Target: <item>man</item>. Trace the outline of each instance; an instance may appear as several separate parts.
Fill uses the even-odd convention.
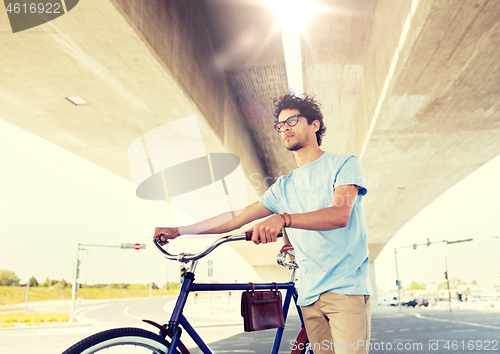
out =
[[[228,232],[239,228],[252,221],[275,214],[254,226],[252,241],[256,243],[276,242],[279,231],[285,227],[296,254],[296,260],[300,267],[299,292],[299,304],[302,310],[307,333],[315,354],[328,353],[367,353],[370,334],[370,296],[372,292],[369,277],[369,267],[367,233],[361,198],[367,193],[359,159],[353,155],[335,155],[319,149],[325,129],[319,104],[310,96],[298,97],[290,93],[275,101],[275,126],[288,150],[293,152],[298,167],[289,174],[281,177],[270,187],[259,201],[238,212],[236,217],[232,218],[229,212],[196,224],[177,228],[156,228],[154,236],[162,245],[182,234],[206,233],[211,234]]]

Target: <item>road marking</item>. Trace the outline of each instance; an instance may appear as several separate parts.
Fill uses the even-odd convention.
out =
[[[390,333],[394,332],[394,330],[386,330],[385,333]]]
[[[411,329],[401,329],[398,331],[408,331]]]
[[[136,306],[141,306],[138,304],[134,304],[129,306],[124,309],[124,313],[125,315],[134,319],[139,319],[141,320],[145,317],[143,316],[136,316],[129,313],[129,309]]]
[[[425,328],[415,328],[415,330],[423,330]]]
[[[450,332],[476,332],[476,329],[470,329],[468,330],[453,330]]]
[[[421,315],[417,313],[416,315],[415,313],[415,317],[422,319],[425,319],[435,321],[445,322],[452,323],[463,324],[473,326],[488,328],[496,329],[500,329],[500,327],[493,326],[475,323],[469,322],[457,321],[441,319],[433,318],[426,317]],[[433,328],[438,328],[436,327],[430,327]]]

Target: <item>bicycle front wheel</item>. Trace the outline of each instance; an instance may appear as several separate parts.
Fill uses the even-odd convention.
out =
[[[170,343],[160,336],[145,330],[137,328],[118,328],[98,333],[86,338],[64,351],[62,354],[70,354],[115,353],[133,353],[137,354],[144,353],[163,354],[167,353]],[[176,354],[189,354],[189,351],[176,349]]]

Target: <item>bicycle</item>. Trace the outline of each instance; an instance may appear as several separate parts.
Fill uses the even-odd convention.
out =
[[[165,250],[154,240],[153,243],[165,258],[183,263],[191,262],[189,270],[185,276],[174,308],[168,324],[161,325],[148,319],[143,321],[154,326],[159,329],[159,334],[138,328],[118,328],[104,331],[87,337],[64,351],[63,354],[86,354],[108,352],[108,348],[121,347],[122,352],[127,352],[127,346],[133,347],[134,353],[140,353],[139,349],[157,354],[189,354],[189,351],[180,340],[182,329],[184,329],[204,354],[213,354],[210,349],[183,315],[183,311],[189,293],[194,291],[251,290],[253,286],[249,283],[198,284],[194,282],[196,268],[198,260],[206,256],[216,248],[227,242],[242,240],[251,241],[252,231],[241,234],[225,236],[218,239],[204,250],[196,254],[182,253],[175,255],[169,253]],[[292,297],[300,319],[301,329],[292,348],[291,354],[301,354],[312,353],[305,329],[300,306],[297,305],[298,294],[295,285],[295,276],[298,265],[293,261],[286,262],[286,255],[293,256],[293,247],[289,245],[284,245],[277,256],[277,261],[281,266],[292,270],[290,281],[286,283],[277,283],[279,289],[286,290],[283,305],[283,312],[285,325]],[[280,346],[284,328],[277,328],[271,354],[277,354]],[[254,283],[256,290],[275,290],[275,283]]]

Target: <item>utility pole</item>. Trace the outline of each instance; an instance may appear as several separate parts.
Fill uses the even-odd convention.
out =
[[[399,279],[397,263],[397,249],[410,248],[410,247],[414,250],[416,250],[418,246],[422,246],[426,245],[428,247],[433,243],[446,243],[447,245],[457,243],[474,241],[472,238],[452,241],[442,240],[443,241],[430,242],[430,238],[427,238],[427,242],[423,244],[413,244],[410,246],[396,247],[394,249],[395,255],[396,275],[397,279],[396,280],[396,284],[398,288],[398,303],[399,311],[401,311],[401,298],[400,294],[401,284],[401,280]],[[450,307],[450,313],[451,311],[451,293],[449,289],[448,273],[446,257],[445,255],[446,269],[445,275],[448,282],[448,288]]]
[[[83,250],[87,251],[87,257],[88,255],[88,249],[83,247],[101,247],[110,248],[133,249],[138,250],[142,249],[146,249],[146,244],[134,243],[123,243],[117,246],[115,245],[109,245],[87,244],[82,244],[78,243],[74,273],[72,291],[71,309],[70,314],[70,318],[69,322],[73,323],[75,319],[75,312],[76,304],[75,306],[76,298],[76,293],[78,285],[79,271],[80,262],[79,257],[79,251]],[[86,284],[87,274],[85,274],[85,282]]]
[[[445,273],[445,277],[447,281],[447,286],[449,298],[449,303],[450,313],[452,313],[451,296],[449,280],[448,270],[447,265],[447,257],[445,254],[445,269],[446,269]]]
[[[72,296],[71,305],[70,318],[69,322],[73,324],[75,317],[75,305],[77,285],[77,281],[79,274],[79,267],[80,263],[79,258],[80,243],[78,243],[74,273],[73,277],[72,290]]]
[[[397,263],[397,248],[394,248],[395,257],[396,271],[396,283],[398,290],[398,307],[400,313],[402,311],[401,298],[400,294],[401,284],[399,279]]]
[[[25,305],[24,309],[27,310],[28,297],[30,284],[30,279],[29,277],[26,285]]]

